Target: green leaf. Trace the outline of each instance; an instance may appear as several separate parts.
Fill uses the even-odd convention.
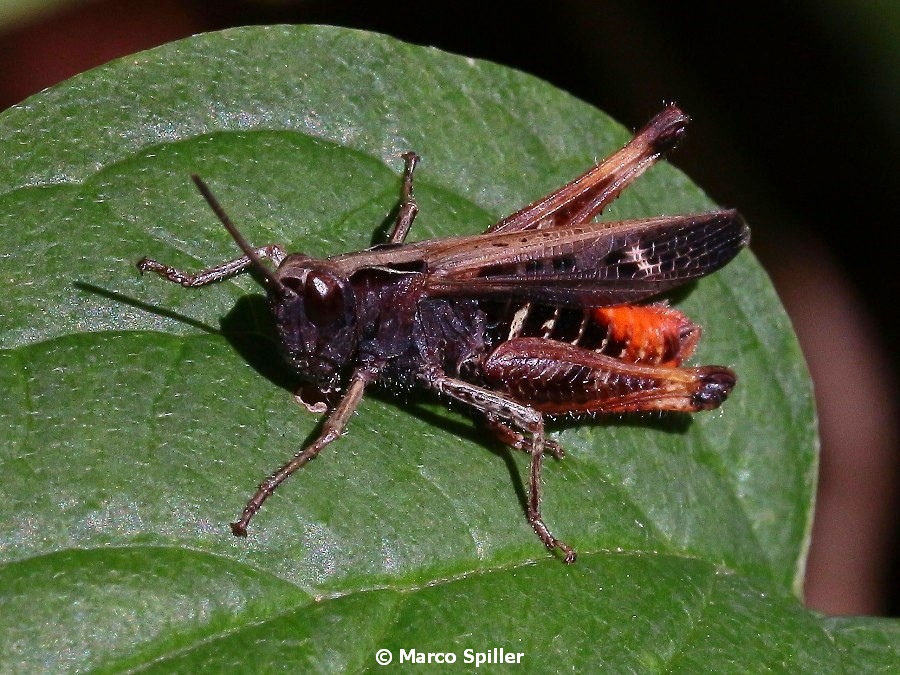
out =
[[[814,416],[808,377],[789,324],[762,270],[749,252],[674,300],[707,330],[695,362],[728,364],[739,372],[740,384],[722,409],[690,419],[654,416],[597,420],[555,427],[568,456],[544,469],[544,519],[580,553],[574,568],[547,555],[524,519],[522,496],[527,457],[496,448],[462,413],[426,400],[367,396],[344,438],[282,487],[254,520],[249,539],[232,538],[228,526],[261,479],[310,439],[319,420],[292,402],[293,380],[275,356],[260,290],[248,277],[193,291],[137,274],[133,263],[144,254],[191,271],[232,258],[238,251],[190,183],[189,173],[201,173],[249,240],[321,256],[367,247],[397,201],[401,152],[413,149],[423,156],[415,187],[421,209],[411,239],[479,232],[496,219],[555,188],[622,144],[629,132],[596,110],[522,73],[365,33],[322,27],[268,27],[199,36],[113,62],[36,96],[0,116],[0,221],[4,228],[0,307],[1,488],[6,513],[0,531],[0,670],[127,669],[191,670],[370,669],[378,649],[455,652],[462,666],[465,650],[521,652],[530,670],[613,666],[619,670],[797,666],[834,671],[839,654],[865,652],[847,629],[833,642],[831,625],[806,612],[796,599],[807,545],[816,465]],[[671,166],[658,166],[615,203],[607,219],[707,210],[713,204]]]

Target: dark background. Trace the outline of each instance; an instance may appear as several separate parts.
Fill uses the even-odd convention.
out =
[[[0,6],[0,109],[13,105],[38,90],[108,60],[195,33],[239,25],[273,23],[323,23],[368,29],[473,57],[484,58],[530,72],[599,107],[632,128],[640,126],[668,101],[676,101],[694,120],[687,140],[672,159],[723,206],[739,208],[753,227],[753,248],[771,275],[798,331],[815,383],[822,435],[822,474],[806,592],[808,605],[827,613],[898,614],[900,599],[896,589],[898,548],[897,360],[896,277],[897,160],[900,143],[900,4],[854,0],[787,3],[764,1],[748,5],[560,0],[530,10],[524,3],[375,3],[358,0],[260,2],[179,0],[71,0],[14,16]]]

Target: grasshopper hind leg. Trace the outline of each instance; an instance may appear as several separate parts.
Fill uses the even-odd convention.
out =
[[[545,452],[553,452],[547,448],[542,414],[530,407],[517,402],[500,393],[460,380],[442,375],[437,375],[427,383],[434,390],[472,407],[485,415],[489,421],[498,421],[505,433],[509,432],[521,445],[521,449],[530,453],[531,457],[526,511],[529,522],[536,534],[548,549],[560,551],[566,564],[575,563],[577,552],[566,543],[556,538],[543,520],[540,509],[541,493],[541,471]],[[525,433],[515,431],[516,427]]]

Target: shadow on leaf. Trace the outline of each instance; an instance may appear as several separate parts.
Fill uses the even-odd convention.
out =
[[[97,295],[112,301],[130,306],[145,312],[177,321],[193,327],[210,334],[219,334],[216,329],[200,321],[174,311],[144,302],[118,292],[107,289],[85,282],[76,281],[72,284],[77,290]]]
[[[221,334],[251,367],[274,384],[294,394],[302,384],[300,378],[292,371],[283,358],[279,346],[280,342],[266,297],[260,294],[253,294],[240,297],[232,309],[220,322]]]

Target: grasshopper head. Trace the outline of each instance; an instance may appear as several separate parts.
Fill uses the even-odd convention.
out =
[[[356,321],[354,293],[350,283],[325,261],[312,259],[302,254],[290,254],[273,274],[278,283],[269,286],[268,293],[271,308],[275,318],[285,357],[301,377],[325,389],[334,388],[345,365],[351,361],[356,348]]]
[[[293,254],[285,257],[274,273],[262,263],[259,253],[246,240],[228,216],[205,182],[196,174],[191,178],[235,242],[261,277],[267,293],[281,339],[284,355],[300,376],[325,392],[335,389],[344,366],[348,363],[356,348],[354,295],[349,281],[327,262],[312,259],[302,254]]]

